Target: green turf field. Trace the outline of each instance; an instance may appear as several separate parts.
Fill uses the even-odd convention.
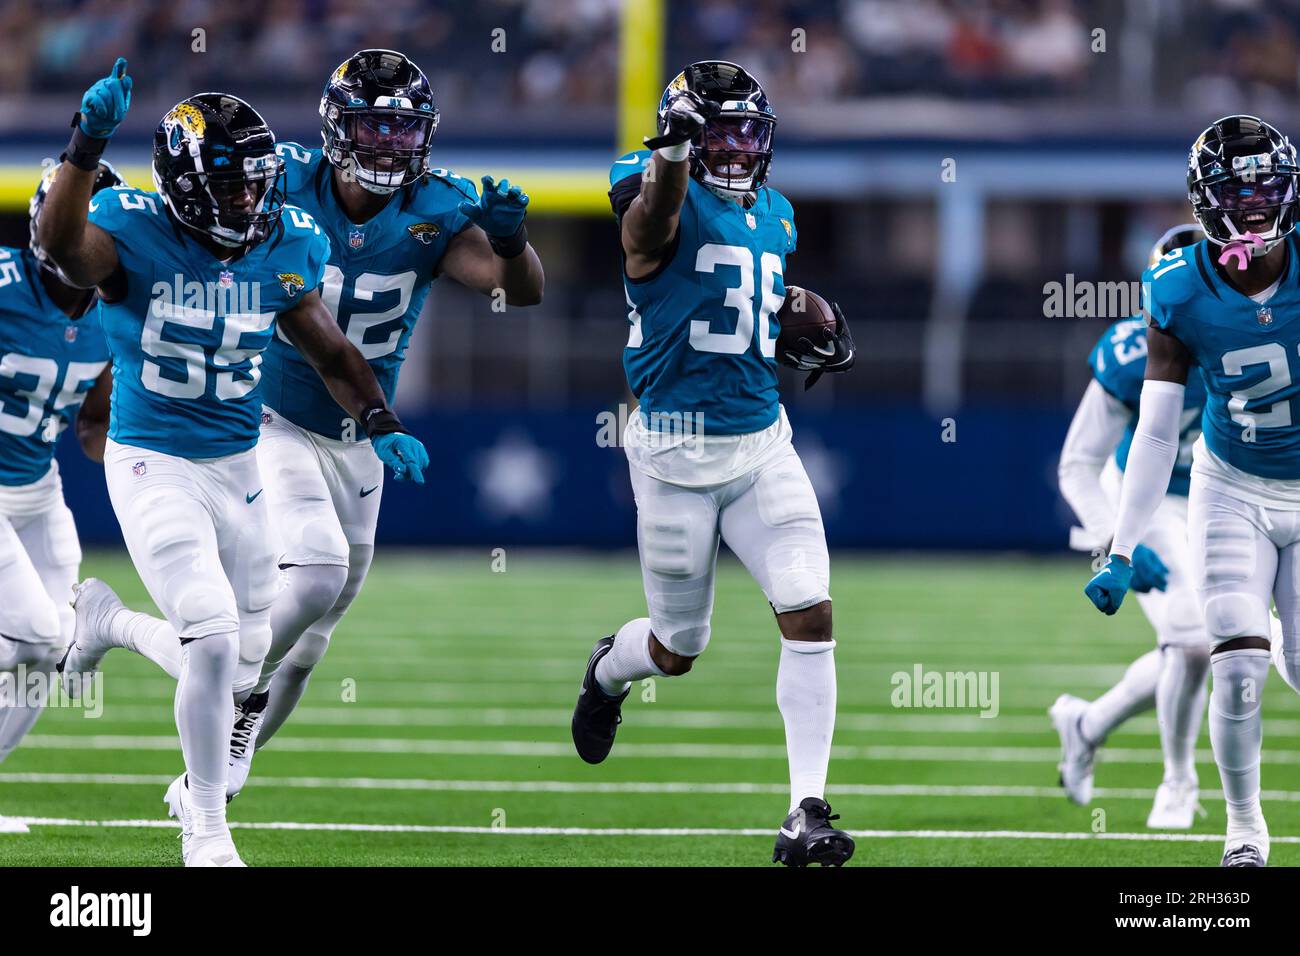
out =
[[[572,752],[567,720],[592,642],[644,608],[635,559],[517,551],[498,574],[485,554],[381,556],[293,719],[257,758],[249,786],[229,810],[241,851],[249,865],[769,865],[773,835],[787,808],[783,733],[774,698],[777,634],[768,606],[741,567],[726,559],[720,569],[712,644],[689,676],[633,690],[612,758],[589,768]],[[1140,716],[1113,737],[1097,768],[1098,797],[1088,810],[1068,805],[1055,788],[1056,738],[1044,711],[1062,690],[1093,698],[1152,643],[1135,601],[1112,620],[1091,611],[1080,591],[1089,569],[1078,561],[887,557],[833,561],[840,715],[828,797],[849,830],[862,833],[852,865],[955,864],[1216,865],[1224,810],[1203,730],[1199,766],[1207,817],[1194,830],[1204,841],[1153,839],[1143,826],[1161,772],[1154,714]],[[28,835],[0,835],[0,863],[15,865],[177,865],[180,848],[162,801],[167,782],[183,768],[171,716],[173,682],[144,661],[118,650],[105,659],[103,715],[91,720],[75,709],[50,710],[0,771],[0,814],[38,819]],[[1271,865],[1300,863],[1300,847],[1277,838],[1300,836],[1300,701],[1273,676],[1265,693],[1265,807],[1274,837]],[[972,709],[901,709],[891,706],[892,674],[928,670],[998,672],[1000,711],[989,720]],[[124,557],[92,553],[82,571],[108,579],[136,607],[150,606]]]

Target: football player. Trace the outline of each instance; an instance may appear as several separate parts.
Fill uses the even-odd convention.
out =
[[[1148,354],[1138,422],[1128,456],[1112,546],[1107,563],[1084,590],[1101,611],[1113,615],[1136,576],[1136,550],[1164,498],[1175,463],[1189,373],[1198,366],[1207,392],[1202,436],[1195,442],[1189,496],[1189,539],[1193,580],[1211,644],[1210,736],[1228,808],[1223,866],[1266,866],[1270,837],[1260,803],[1261,699],[1270,661],[1270,604],[1276,605],[1285,644],[1279,663],[1292,684],[1300,667],[1300,358],[1300,254],[1294,235],[1300,167],[1289,139],[1255,116],[1233,115],[1216,121],[1197,137],[1190,151],[1187,180],[1190,203],[1208,239],[1168,253],[1144,274]]]
[[[400,477],[417,477],[429,461],[422,445],[402,429],[368,363],[338,327],[320,294],[330,244],[309,213],[283,200],[284,162],[275,154],[273,133],[253,107],[230,94],[206,93],[190,96],[166,113],[155,132],[152,168],[157,192],[117,188],[89,202],[99,158],[128,110],[132,84],[120,57],[109,75],[87,90],[59,175],[48,192],[38,242],[76,285],[99,288],[103,327],[113,356],[112,414],[104,458],[110,498],[136,569],[181,646],[175,713],[187,770],[167,790],[168,807],[182,822],[182,854],[187,866],[242,866],[226,821],[227,754],[235,706],[251,693],[270,642],[270,607],[279,582],[268,505],[255,451],[261,417],[260,360],[279,326],[371,439],[371,450]],[[78,589],[74,640],[64,671],[93,668],[96,651],[76,655],[83,631],[107,630],[128,613],[107,587],[92,580]]]
[[[853,839],[835,827],[824,793],[834,723],[836,694],[827,549],[819,507],[810,481],[791,443],[791,428],[778,398],[776,350],[786,257],[797,247],[791,204],[767,183],[776,119],[761,85],[733,62],[705,61],[691,64],[669,84],[660,101],[657,136],[612,164],[610,198],[619,226],[630,327],[623,365],[639,406],[623,436],[638,513],[638,543],[649,616],[636,618],[596,644],[585,669],[571,730],[577,752],[587,763],[601,763],[610,752],[631,681],[687,674],[709,640],[717,547],[723,539],[753,575],[773,608],[782,638],[776,697],[785,723],[791,783],[790,813],[780,829],[773,858],[789,865],[840,865],[853,854]],[[853,342],[841,315],[836,330],[781,357],[782,362],[818,373],[848,371],[854,360]]]
[[[518,187],[483,176],[481,197],[469,182],[444,169],[429,169],[429,150],[440,117],[426,75],[402,53],[371,48],[352,55],[331,74],[320,102],[323,150],[283,141],[274,149],[286,166],[286,201],[306,211],[331,241],[320,297],[339,327],[367,360],[391,403],[408,342],[434,279],[443,274],[488,296],[501,291],[508,305],[535,305],[543,295],[544,275],[524,224],[529,197]],[[299,702],[336,626],[358,593],[372,560],[384,472],[355,416],[336,401],[309,361],[281,330],[271,341],[262,361],[260,465],[281,550],[278,560],[285,584],[271,611],[272,641],[253,691],[239,706],[230,742],[228,794],[233,799],[248,777],[254,752],[272,737]],[[174,675],[177,651],[169,630],[140,613],[86,638],[98,652],[124,645],[150,657]]]
[[[1193,753],[1204,706],[1210,648],[1192,585],[1187,554],[1187,500],[1193,444],[1201,432],[1200,420],[1205,398],[1199,375],[1189,378],[1180,419],[1178,455],[1168,489],[1133,556],[1133,589],[1157,636],[1157,648],[1134,661],[1117,684],[1091,703],[1069,694],[1062,694],[1049,711],[1062,742],[1061,783],[1069,799],[1082,806],[1091,802],[1095,750],[1123,721],[1155,706],[1166,768],[1146,825],[1159,829],[1190,829],[1198,807],[1199,792]],[[1075,544],[1088,550],[1109,546],[1123,473],[1136,424],[1147,350],[1144,319],[1137,317],[1117,321],[1103,335],[1089,356],[1093,377],[1073,417],[1059,461],[1059,489],[1083,525]],[[1170,228],[1151,250],[1151,265],[1166,254],[1205,238],[1199,224]]]
[[[0,248],[0,595],[0,671],[13,675],[20,667],[48,682],[73,633],[72,588],[77,580],[81,553],[73,516],[65,503],[55,452],[57,438],[75,421],[77,439],[88,458],[101,462],[107,430],[111,379],[108,348],[96,314],[84,319],[95,302],[95,290],[74,287],[37,244],[38,222],[58,166],[47,170],[29,204],[31,237],[28,249]],[[39,717],[45,697],[16,682],[17,694],[0,705],[0,763],[10,754]],[[91,192],[123,183],[108,163],[99,163]],[[26,829],[0,819],[0,832]]]

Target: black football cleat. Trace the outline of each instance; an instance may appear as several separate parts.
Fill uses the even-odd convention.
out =
[[[597,663],[613,648],[614,639],[612,635],[597,642],[590,657],[581,685],[571,724],[572,737],[579,756],[588,764],[599,764],[607,757],[613,745],[617,728],[621,721],[621,706],[631,689],[613,698],[602,690],[595,677]]]
[[[1242,844],[1226,852],[1223,856],[1220,867],[1266,867],[1266,861],[1259,848],[1251,844]]]
[[[838,815],[832,815],[830,806],[823,800],[811,797],[804,799],[796,810],[789,815],[780,829],[774,849],[773,862],[779,862],[791,867],[803,867],[815,863],[825,866],[841,866],[854,855],[855,843],[847,833],[831,826],[830,822],[839,819]]]

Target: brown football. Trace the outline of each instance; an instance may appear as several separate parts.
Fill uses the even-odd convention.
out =
[[[833,332],[836,327],[836,319],[829,303],[823,298],[810,290],[794,286],[787,286],[785,300],[777,315],[780,325],[780,332],[777,342],[778,356],[795,347],[800,339],[806,337],[816,345],[820,345],[824,342],[819,330],[827,329]]]

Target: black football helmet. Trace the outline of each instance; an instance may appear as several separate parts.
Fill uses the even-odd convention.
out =
[[[690,145],[690,175],[704,185],[732,196],[753,192],[765,184],[771,163],[776,118],[761,85],[742,67],[726,61],[711,60],[692,63],[668,85],[661,98],[658,114],[658,128],[661,135],[666,131],[668,107],[675,96],[686,90],[718,105],[719,111],[708,119],[704,129]]]
[[[1206,238],[1205,233],[1201,226],[1196,223],[1186,223],[1171,227],[1158,239],[1151,249],[1148,260],[1148,267],[1153,268],[1160,259],[1173,250],[1192,245]]]
[[[1300,174],[1296,151],[1286,136],[1256,116],[1232,115],[1217,120],[1197,137],[1189,153],[1187,181],[1188,197],[1197,219],[1209,239],[1220,246],[1252,234],[1263,240],[1266,253],[1295,229],[1297,208],[1297,184]]]
[[[35,192],[29,202],[29,224],[30,234],[29,247],[42,270],[52,273],[60,282],[71,287],[76,287],[38,244],[38,220],[48,193],[62,164],[54,164],[45,171]],[[92,188],[92,196],[101,190],[126,184],[109,163],[101,159]]]
[[[240,98],[224,93],[200,93],[181,101],[164,116],[156,131],[153,154],[153,179],[166,207],[183,226],[223,246],[236,248],[252,246],[266,239],[279,222],[284,202],[283,161],[275,154],[275,135],[257,111]]]
[[[440,118],[427,76],[401,52],[370,48],[354,54],[335,70],[325,88],[319,107],[325,156],[332,165],[350,174],[360,186],[375,194],[388,194],[422,178],[427,171],[430,146]]]

